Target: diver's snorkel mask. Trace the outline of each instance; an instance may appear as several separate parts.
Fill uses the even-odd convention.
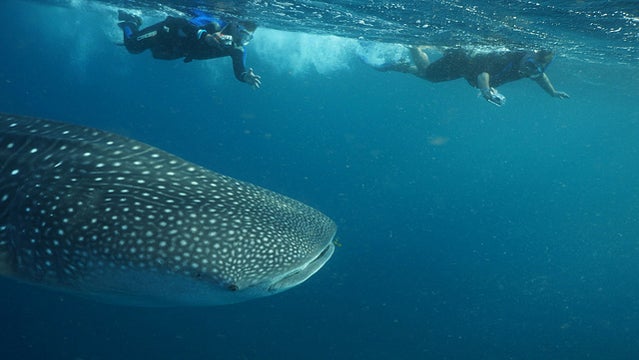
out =
[[[253,34],[249,31],[243,26],[239,24],[235,24],[233,35],[233,40],[236,45],[240,46],[244,46],[248,45],[253,38]]]

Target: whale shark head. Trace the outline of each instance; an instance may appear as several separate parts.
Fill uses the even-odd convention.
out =
[[[0,274],[31,283],[121,304],[147,306],[228,304],[274,294],[302,283],[323,266],[333,253],[334,222],[320,212],[299,202],[255,185],[213,172],[140,142],[96,129],[26,117],[0,114]]]

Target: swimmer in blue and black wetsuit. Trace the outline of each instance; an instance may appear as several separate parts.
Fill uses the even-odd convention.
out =
[[[193,60],[208,59],[230,56],[232,60],[235,77],[257,89],[261,86],[261,78],[245,65],[245,52],[244,48],[250,41],[256,28],[256,24],[249,21],[241,21],[228,23],[213,17],[202,15],[190,20],[170,16],[161,22],[140,30],[142,19],[138,16],[120,10],[118,11],[119,27],[123,30],[124,38],[124,45],[130,53],[137,54],[150,49],[154,58],[170,60],[184,58],[184,62],[189,62]]]
[[[562,99],[570,98],[567,93],[555,90],[547,75],[545,74],[545,70],[555,55],[550,51],[545,50],[533,51],[512,51],[481,53],[473,53],[460,49],[446,50],[441,58],[431,63],[423,47],[411,47],[410,51],[413,64],[409,63],[399,63],[391,66],[385,65],[381,70],[386,71],[390,70],[409,73],[432,82],[439,82],[465,78],[471,86],[478,88],[485,99],[494,104],[500,106],[504,104],[506,98],[498,92],[495,88],[506,83],[525,78],[529,78],[533,80],[550,95]]]

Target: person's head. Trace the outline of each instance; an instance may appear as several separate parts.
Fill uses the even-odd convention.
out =
[[[236,46],[246,46],[252,40],[254,31],[257,27],[257,23],[250,21],[239,21],[231,24],[231,35]]]
[[[538,50],[536,51],[527,53],[521,60],[520,68],[520,72],[524,75],[532,78],[536,78],[542,75],[545,71],[548,66],[552,61],[554,57],[554,53],[549,50]]]

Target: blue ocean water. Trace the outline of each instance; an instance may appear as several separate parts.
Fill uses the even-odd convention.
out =
[[[132,56],[121,45],[114,11],[120,6],[140,12],[148,24],[169,13],[208,7],[207,2],[163,1],[6,1],[0,3],[0,110],[99,127],[144,141],[211,169],[280,192],[322,210],[337,222],[340,246],[326,266],[304,284],[279,295],[230,306],[195,308],[146,309],[104,304],[0,279],[0,359],[411,359],[633,359],[639,357],[639,220],[639,118],[638,13],[635,1],[555,2],[536,12],[533,1],[508,2],[444,1],[371,4],[349,1],[335,3],[309,2],[236,2],[218,11],[258,19],[261,25],[248,49],[248,62],[263,79],[263,87],[255,91],[234,79],[229,59],[185,63],[154,61],[148,53]],[[522,80],[499,87],[509,102],[501,109],[486,103],[462,80],[433,84],[405,74],[378,72],[361,62],[362,41],[385,41],[373,46],[383,52],[402,52],[394,43],[428,41],[438,45],[460,45],[465,37],[474,46],[539,46],[548,41],[559,54],[547,71],[556,88],[572,95],[567,101],[551,98],[530,81]],[[489,18],[493,27],[470,31]],[[529,16],[527,32],[516,17]],[[375,28],[359,31],[368,23]]]

